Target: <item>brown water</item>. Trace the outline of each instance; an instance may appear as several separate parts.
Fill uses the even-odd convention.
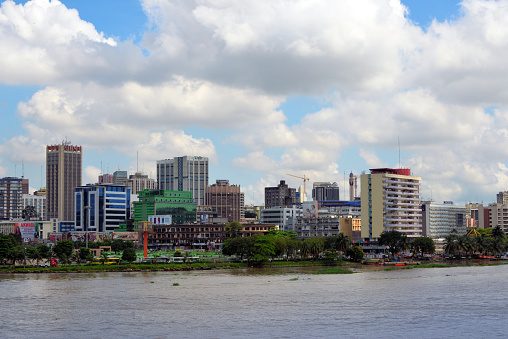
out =
[[[0,296],[1,314],[0,337],[5,338],[208,338],[241,338],[366,337],[377,338],[410,337],[417,338],[456,337],[472,338],[505,337],[508,332],[508,294],[504,292],[508,276],[508,266],[464,267],[386,271],[368,271],[347,275],[312,275],[304,268],[287,268],[275,274],[273,269],[256,270],[252,269],[220,271],[166,272],[140,273],[22,274],[0,275]]]

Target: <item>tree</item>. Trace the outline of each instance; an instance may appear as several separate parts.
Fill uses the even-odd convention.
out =
[[[130,264],[129,265],[137,259],[136,254],[136,252],[134,248],[130,247],[131,248],[126,248],[123,252],[122,256],[122,260],[126,261]]]
[[[125,248],[125,241],[121,239],[116,239],[112,241],[111,247],[112,251],[116,253],[124,250]]]
[[[411,243],[411,247],[413,251],[413,253],[424,253],[433,254],[435,251],[435,246],[434,242],[431,238],[427,237],[419,237],[414,239],[413,239]]]
[[[355,261],[359,261],[363,260],[364,256],[364,253],[360,246],[355,246],[351,248],[348,248],[346,251],[346,255],[350,257],[351,260]]]
[[[43,257],[42,255],[37,248],[27,248],[27,254],[28,258],[33,259],[31,260],[36,260],[36,266],[40,265],[39,264],[39,262]]]
[[[223,243],[222,250],[223,255],[233,256],[234,255],[239,256],[240,262],[245,257],[249,257],[249,255],[252,251],[251,247],[253,246],[254,242],[252,241],[254,237],[236,237],[228,239]]]
[[[105,263],[108,259],[108,254],[106,252],[102,252],[100,256],[100,259],[102,263],[102,265],[105,265]]]
[[[0,234],[0,262],[1,262],[6,265],[6,261],[10,258],[9,254],[12,249],[16,246],[16,242],[15,238],[11,235],[8,235]]]
[[[23,265],[24,269],[26,265],[26,260],[27,254],[26,250],[22,245],[18,245],[11,250],[11,258],[13,259],[14,265],[17,260],[20,264],[23,263]]]
[[[51,258],[51,250],[47,245],[43,244],[39,244],[36,248],[37,250],[40,254],[42,258],[49,259]]]
[[[243,228],[242,224],[241,223],[237,221],[232,221],[234,222],[231,222],[225,226],[225,232],[228,237],[236,237],[241,236],[241,232]]]
[[[81,247],[79,250],[78,254],[78,258],[82,261],[84,260],[85,261],[91,257],[91,253],[90,249],[89,249],[85,247]]]
[[[390,253],[395,254],[400,252],[407,244],[407,237],[401,233],[392,229],[391,231],[386,231],[382,232],[379,240],[379,244],[383,246],[388,246]]]
[[[65,259],[69,258],[72,254],[74,249],[74,245],[72,241],[70,240],[65,239],[57,242],[57,244],[53,246],[53,251],[57,257],[61,259]]]
[[[498,224],[492,231],[492,236],[495,238],[499,238],[503,239],[505,237],[505,233],[504,232]]]
[[[455,254],[460,249],[459,246],[459,238],[455,229],[450,234],[446,236],[445,241],[445,247],[444,249],[446,253],[451,254]]]
[[[275,253],[275,245],[268,236],[258,236],[254,243],[254,250],[253,255],[250,259],[250,263],[257,266],[261,266],[272,257]]]
[[[38,214],[36,210],[35,206],[31,205],[27,205],[22,211],[22,219],[26,221],[31,220],[31,218],[38,218]]]

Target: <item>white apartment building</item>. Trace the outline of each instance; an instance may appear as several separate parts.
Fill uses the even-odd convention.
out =
[[[294,230],[294,225],[296,218],[302,214],[302,209],[296,206],[290,207],[281,207],[277,206],[260,210],[260,222],[264,224],[270,224],[279,225],[279,229],[282,231],[287,231]]]
[[[443,239],[455,229],[459,235],[466,234],[466,207],[462,206],[454,205],[450,203],[437,204],[431,201],[426,201],[422,203],[422,236],[426,236],[435,239]]]
[[[34,206],[36,211],[38,215],[38,220],[45,220],[46,214],[45,215],[46,207],[46,196],[39,196],[27,194],[23,194],[22,196],[22,200],[23,208],[24,209],[28,206]]]

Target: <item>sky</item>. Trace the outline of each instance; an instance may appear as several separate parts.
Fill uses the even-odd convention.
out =
[[[422,177],[421,198],[441,201],[495,203],[497,193],[508,189],[508,64],[508,0],[343,0],[251,0],[87,0],[1,1],[0,5],[0,177],[25,175],[33,190],[45,185],[45,146],[66,140],[83,147],[83,184],[96,182],[99,174],[117,170],[140,171],[155,178],[157,160],[186,155],[202,155],[210,158],[210,184],[222,178],[242,187],[246,203],[264,204],[264,186],[275,186],[283,179],[293,188],[304,182],[287,174],[311,178],[307,185],[308,197],[313,182],[323,181],[338,182],[342,198],[347,199],[347,175],[352,172],[357,175],[379,167],[410,168],[413,175]]]

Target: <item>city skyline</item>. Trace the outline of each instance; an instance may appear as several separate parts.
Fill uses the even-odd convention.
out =
[[[0,42],[3,46],[0,76],[0,114],[2,118],[0,149],[0,177],[15,176],[29,178],[33,190],[45,185],[45,147],[66,140],[83,147],[83,184],[96,182],[99,174],[120,169],[156,177],[156,161],[188,155],[210,158],[209,184],[220,178],[241,186],[247,204],[262,205],[265,189],[285,180],[291,188],[300,186],[302,181],[286,174],[309,177],[311,182],[337,182],[341,192],[348,193],[348,176],[351,171],[358,176],[374,167],[410,168],[413,174],[422,178],[422,199],[493,202],[497,193],[508,189],[508,152],[503,147],[508,137],[508,97],[503,88],[508,69],[503,62],[508,38],[508,1],[463,1],[373,0],[301,2],[171,1],[155,0],[112,2],[109,1],[0,1]]]

